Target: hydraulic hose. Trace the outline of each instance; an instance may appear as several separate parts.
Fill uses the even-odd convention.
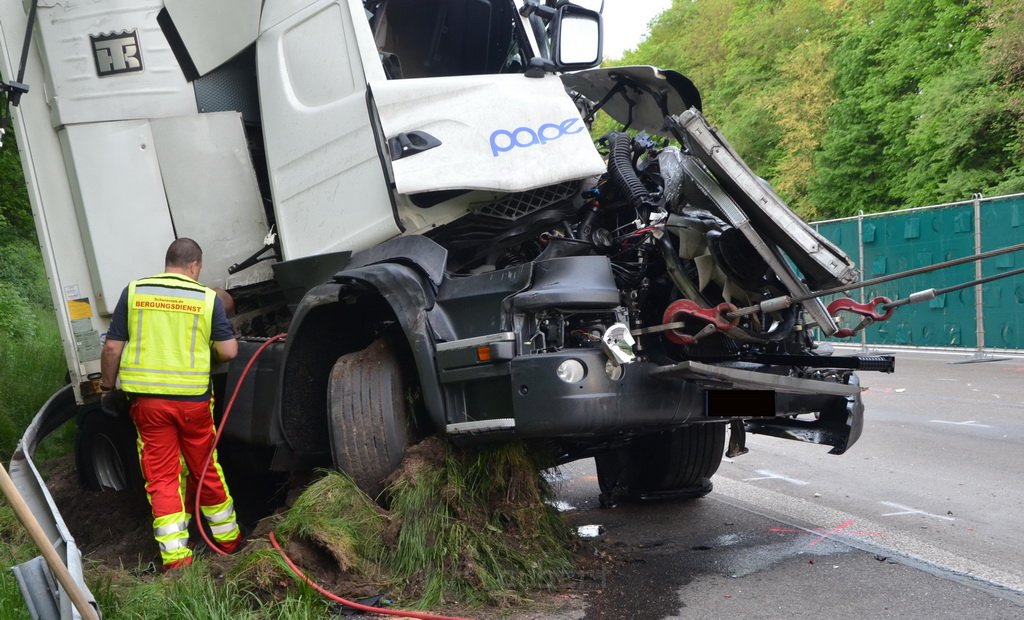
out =
[[[442,616],[421,612],[395,610],[368,606],[342,598],[328,591],[307,577],[284,552],[273,532],[270,532],[269,537],[271,543],[295,574],[301,578],[305,583],[322,595],[331,600],[360,611],[428,620],[470,620],[466,618]]]
[[[655,235],[657,243],[664,260],[667,272],[675,286],[688,298],[704,308],[711,306],[699,291],[696,285],[684,270],[676,249],[671,242],[667,234]]]
[[[608,168],[609,174],[618,189],[626,193],[629,204],[635,208],[640,208],[649,202],[650,194],[638,176],[632,162],[632,139],[628,134],[615,132],[607,135],[609,146],[609,159]]]
[[[201,522],[202,515],[200,507],[200,499],[203,486],[201,482],[210,465],[217,446],[226,427],[228,419],[242,385],[252,366],[266,348],[274,342],[285,339],[287,335],[283,333],[271,337],[259,347],[243,369],[238,381],[224,411],[221,422],[215,436],[213,444],[198,474],[199,483],[196,490],[193,514],[200,534],[210,549],[221,555],[229,555],[216,544],[206,533]]]
[[[328,591],[314,582],[304,574],[284,551],[271,530],[269,537],[271,544],[280,554],[292,571],[307,584],[323,596],[335,602],[360,611],[385,615],[392,615],[425,620],[471,620],[466,618],[443,616],[420,612],[397,610],[369,606],[340,597]],[[208,469],[241,387],[253,365],[266,348],[274,342],[285,339],[288,334],[278,334],[261,344],[243,369],[231,397],[226,405],[220,426],[215,436],[213,445],[199,473],[200,481]],[[209,538],[201,524],[200,499],[202,484],[197,487],[194,513],[200,534],[211,550],[221,555],[230,555],[219,548],[215,542]]]

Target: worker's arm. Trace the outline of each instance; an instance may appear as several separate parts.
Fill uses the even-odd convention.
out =
[[[214,362],[227,362],[235,358],[238,352],[238,343],[235,338],[233,328],[228,318],[229,311],[234,312],[234,302],[230,295],[222,289],[214,289],[217,293],[214,303],[214,307],[212,319],[212,353]]]
[[[238,350],[238,343],[236,339],[233,338],[229,340],[215,341],[214,340],[212,349],[214,353],[215,361],[220,362],[226,362],[232,360],[237,356]]]
[[[112,389],[116,384],[122,352],[129,338],[127,319],[127,309],[128,287],[125,287],[116,304],[105,336],[103,349],[101,355],[101,376],[100,385]]]
[[[101,386],[111,388],[115,387],[115,383],[117,378],[121,355],[125,345],[126,341],[112,339],[107,336],[101,355],[101,378],[100,382]]]

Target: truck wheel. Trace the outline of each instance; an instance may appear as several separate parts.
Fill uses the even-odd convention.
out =
[[[113,417],[98,409],[89,409],[80,415],[75,442],[75,457],[80,483],[85,489],[123,491],[141,488],[143,483],[137,449],[137,433],[131,419],[126,415]]]
[[[360,488],[375,499],[384,488],[384,481],[400,465],[410,438],[408,406],[406,399],[407,379],[395,353],[396,347],[385,338],[380,338],[365,349],[341,356],[332,368],[328,389],[328,427],[332,454],[336,468],[350,476]]]
[[[713,486],[710,479],[718,469],[724,451],[726,424],[697,424],[691,426],[662,432],[639,438],[629,445],[597,456],[596,461],[602,505],[611,506],[623,500],[698,498],[710,493]]]

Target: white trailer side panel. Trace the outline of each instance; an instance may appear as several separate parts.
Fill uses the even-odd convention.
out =
[[[192,116],[158,119],[151,122],[159,164],[176,236],[193,238],[204,250],[202,281],[207,286],[231,288],[265,281],[273,278],[269,262],[263,262],[229,277],[226,268],[245,259],[262,248],[268,227],[240,116],[233,111]]]
[[[185,79],[167,41],[157,23],[157,14],[163,7],[162,0],[106,0],[102,2],[63,2],[39,3],[35,43],[42,52],[47,79],[32,81],[33,97],[45,96],[50,105],[53,125],[112,120],[186,115],[197,113],[193,88]]]
[[[158,273],[163,269],[166,248],[175,237],[165,195],[153,137],[148,122],[139,120],[69,125],[60,134],[72,183],[77,212],[92,281],[96,292],[96,307],[101,314],[111,314],[122,290],[129,280]]]

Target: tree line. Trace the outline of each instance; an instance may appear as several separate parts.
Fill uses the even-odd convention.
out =
[[[974,194],[995,195],[1024,192],[1024,10],[1019,0],[674,0],[672,6],[652,21],[648,37],[613,65],[647,64],[683,72],[701,89],[704,112],[747,162],[806,219],[822,219],[968,199]]]
[[[674,0],[672,6],[651,23],[648,37],[614,64],[647,64],[682,71],[701,89],[705,113],[749,163],[806,219],[830,218],[967,199],[976,193],[991,195],[1024,192],[1024,11],[1019,0]],[[0,154],[0,298],[6,307],[19,301],[49,303],[41,288],[34,228],[15,146],[10,133]]]

